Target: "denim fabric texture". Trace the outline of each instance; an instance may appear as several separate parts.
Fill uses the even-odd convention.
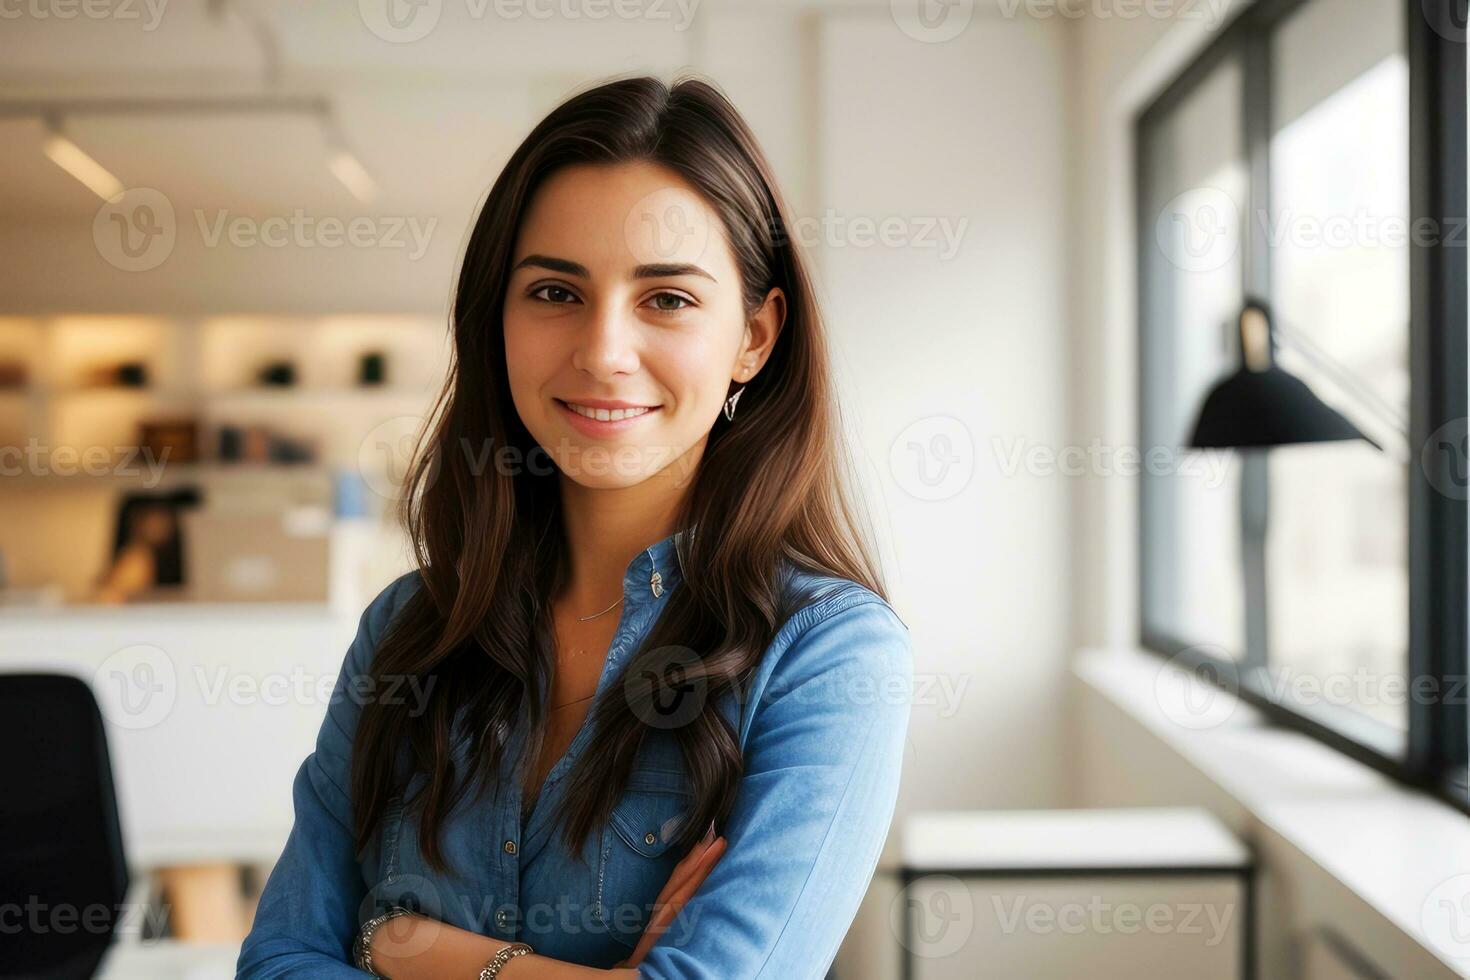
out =
[[[636,758],[629,786],[605,825],[582,845],[581,862],[567,852],[552,819],[572,763],[588,747],[591,713],[547,778],[523,827],[519,786],[460,805],[446,817],[442,841],[454,874],[437,874],[421,859],[415,817],[403,804],[426,778],[419,772],[390,803],[376,840],[363,854],[354,854],[349,779],[352,739],[362,698],[350,693],[354,678],[366,676],[378,639],[420,581],[410,572],[387,586],[364,610],[313,751],[304,761],[294,780],[295,825],[267,881],[237,964],[237,978],[363,978],[352,964],[351,947],[361,923],[391,904],[411,904],[441,920],[500,940],[528,942],[540,954],[587,966],[607,968],[631,954],[672,869],[683,856],[670,842],[692,799],[687,771],[671,732],[650,727]],[[786,566],[782,585],[805,598],[763,655],[741,698],[727,690],[717,703],[741,745],[745,768],[725,828],[728,850],[678,918],[638,967],[645,980],[819,979],[826,975],[877,866],[898,795],[913,685],[912,651],[907,627],[886,602],[862,585]],[[625,682],[621,671],[682,581],[674,534],[641,551],[626,569],[620,619],[597,689]],[[506,785],[524,734],[520,724],[507,732]]]

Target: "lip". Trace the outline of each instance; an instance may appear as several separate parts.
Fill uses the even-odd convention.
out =
[[[576,404],[590,408],[629,408],[646,407],[650,410],[636,417],[617,420],[602,421],[588,418],[572,410],[565,401],[553,398],[561,412],[572,427],[583,434],[595,437],[603,437],[616,435],[642,423],[660,410],[660,406],[641,406],[633,403],[591,399],[579,400]]]
[[[574,401],[570,399],[556,399],[564,403],[568,402],[590,408],[615,409],[640,408],[645,407],[654,408],[655,406],[619,400],[613,400],[590,398],[578,398]]]

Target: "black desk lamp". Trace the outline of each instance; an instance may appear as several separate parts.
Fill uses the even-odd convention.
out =
[[[1269,310],[1263,302],[1248,298],[1239,318],[1241,367],[1211,387],[1204,400],[1188,447],[1193,448],[1261,448],[1294,444],[1362,439],[1382,451],[1382,445],[1360,431],[1352,422],[1320,400],[1304,382],[1273,364],[1273,332]]]

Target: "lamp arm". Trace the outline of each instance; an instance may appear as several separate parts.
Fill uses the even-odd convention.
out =
[[[1284,325],[1278,318],[1272,325],[1272,332],[1277,340],[1285,340],[1287,345],[1302,356],[1316,368],[1329,376],[1362,407],[1374,415],[1407,443],[1409,437],[1407,420],[1401,411],[1368,386],[1357,374],[1329,354],[1299,331]]]

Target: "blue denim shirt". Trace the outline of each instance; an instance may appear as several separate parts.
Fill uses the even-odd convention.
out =
[[[650,727],[636,758],[628,788],[605,825],[584,843],[581,864],[567,852],[552,818],[571,764],[588,747],[591,714],[549,775],[523,827],[519,781],[510,776],[525,726],[505,732],[507,792],[459,805],[445,818],[443,842],[454,875],[434,873],[419,855],[415,818],[402,804],[427,778],[418,773],[390,803],[375,842],[362,856],[353,853],[349,756],[361,698],[347,686],[367,674],[377,640],[420,580],[410,572],[386,587],[363,612],[316,743],[294,780],[295,825],[267,882],[237,964],[237,977],[362,978],[349,953],[360,924],[390,904],[411,904],[443,921],[499,940],[528,942],[540,955],[604,969],[631,955],[673,866],[684,856],[669,841],[692,800],[687,770],[671,733]],[[888,604],[862,585],[787,567],[786,587],[811,586],[818,591],[780,630],[750,679],[743,703],[728,689],[716,703],[738,736],[745,767],[724,831],[728,849],[683,912],[639,965],[640,977],[654,980],[821,979],[831,963],[871,880],[894,812],[913,685],[908,629]],[[640,553],[626,569],[621,617],[596,690],[621,682],[620,668],[649,631],[681,580],[673,534]]]

